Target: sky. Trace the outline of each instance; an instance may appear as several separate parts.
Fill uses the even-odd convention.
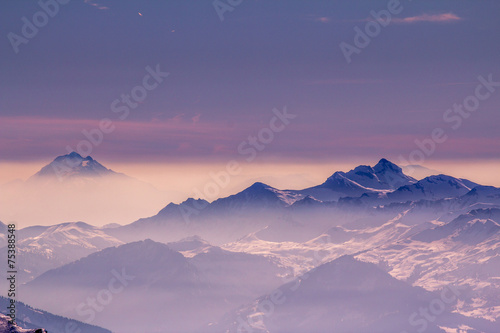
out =
[[[259,165],[272,165],[294,175],[310,165],[309,174],[322,169],[315,177],[304,176],[304,185],[335,171],[333,165],[373,164],[383,156],[399,164],[420,164],[436,168],[449,167],[469,176],[472,165],[493,177],[499,166],[500,131],[500,87],[493,83],[486,87],[482,81],[500,82],[500,1],[418,1],[402,0],[397,7],[394,1],[299,1],[295,0],[189,1],[59,0],[42,0],[51,15],[44,14],[38,1],[7,1],[0,3],[1,40],[0,45],[0,161],[4,171],[1,181],[23,178],[58,156],[73,150],[92,156],[107,165],[148,177],[149,172],[134,166],[142,163],[166,168],[179,177],[192,178],[194,173],[183,173],[183,166],[198,167],[203,173],[234,160],[253,165],[256,176]],[[390,21],[374,24],[374,13],[389,13]],[[459,113],[452,108],[466,101],[474,111]],[[481,99],[475,97],[479,88]]]

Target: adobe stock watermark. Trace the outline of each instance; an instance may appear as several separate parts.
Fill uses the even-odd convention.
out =
[[[123,267],[121,273],[113,269],[110,273],[114,276],[108,282],[107,288],[99,290],[94,297],[87,297],[86,301],[79,304],[74,311],[81,317],[85,317],[82,321],[89,324],[95,320],[96,314],[103,311],[113,300],[114,296],[123,292],[130,282],[134,280],[135,276],[126,274],[125,269]]]
[[[243,1],[244,0],[213,0],[212,4],[221,22],[223,22],[225,18],[224,17],[225,13],[234,11],[235,8],[240,5]]]
[[[244,319],[242,316],[238,316],[237,321],[237,333],[254,333],[256,329],[265,329],[263,323],[265,318],[269,318],[274,314],[277,307],[286,303],[287,298],[284,292],[279,288],[270,293],[269,297],[266,298],[259,301],[255,307],[255,311],[249,314]],[[298,289],[301,283],[309,278],[312,273],[321,265],[330,259],[330,255],[333,253],[331,249],[323,249],[319,250],[315,249],[313,255],[313,266],[315,267],[299,277],[300,278],[294,277],[293,272],[284,277],[284,283],[288,290],[294,292]],[[327,236],[321,239],[325,246],[331,243],[331,235],[325,235]]]
[[[461,103],[456,103],[450,108],[445,111],[442,118],[445,123],[450,125],[452,130],[456,131],[461,127],[465,119],[468,119],[473,113],[479,109],[481,103],[489,99],[496,91],[500,85],[500,81],[493,81],[493,74],[489,74],[486,78],[482,76],[478,76],[479,83],[475,88],[473,93],[465,97]],[[399,163],[409,165],[418,165],[422,164],[432,155],[436,152],[438,145],[442,144],[449,139],[447,132],[443,127],[436,127],[431,132],[429,137],[422,140],[415,139],[414,142],[417,147],[406,158],[402,155],[399,155]],[[415,171],[410,167],[407,174],[411,174]]]
[[[277,134],[283,131],[297,115],[289,113],[285,105],[281,111],[276,108],[272,110],[273,115],[269,121],[268,126],[262,128],[254,135],[249,135],[247,139],[243,141],[238,145],[237,150],[240,156],[244,157],[244,163],[251,163],[267,146],[273,142]],[[209,176],[212,180],[208,182],[201,188],[193,188],[194,197],[202,198],[206,200],[213,200],[217,198],[222,190],[230,184],[231,178],[242,173],[242,163],[234,159],[227,162],[224,170],[216,172],[210,172]],[[195,200],[191,206],[183,205],[179,206],[183,218],[186,223],[190,223],[190,219],[193,214],[197,215],[209,204],[205,201],[199,200]]]
[[[401,13],[404,8],[400,0],[388,0],[386,8],[377,12],[373,10],[370,12],[371,18],[366,23],[363,30],[358,26],[353,27],[355,33],[352,44],[342,41],[339,46],[348,65],[352,62],[352,56],[355,54],[360,54],[362,50],[369,46],[372,40],[381,34],[382,28],[386,27],[391,23],[393,15],[397,15]]]
[[[449,308],[453,304],[457,303],[458,298],[461,294],[460,290],[464,290],[466,288],[459,286],[455,287],[448,284],[441,292],[439,298],[435,298],[429,302],[428,307],[421,307],[415,312],[411,314],[408,320],[409,324],[415,329],[411,332],[425,333],[430,323],[434,323],[438,317],[444,313],[448,305]],[[400,333],[410,333],[407,331],[403,331]]]
[[[39,0],[38,4],[41,10],[34,13],[30,20],[26,15],[21,18],[23,24],[19,35],[13,32],[8,32],[7,37],[13,49],[13,50],[17,55],[20,51],[19,45],[26,44],[38,34],[40,29],[44,27],[49,23],[50,19],[55,17],[60,12],[60,5],[67,5],[71,0]]]
[[[143,78],[140,84],[133,87],[129,93],[122,93],[119,98],[113,100],[110,106],[111,112],[117,115],[119,121],[123,121],[128,118],[132,110],[136,109],[141,102],[145,101],[149,93],[159,87],[165,78],[169,76],[169,72],[162,72],[158,63],[155,68],[148,66],[145,69],[146,73]],[[89,156],[92,152],[94,148],[102,144],[105,135],[110,134],[115,131],[116,127],[115,122],[109,118],[104,118],[99,121],[97,128],[85,129],[81,132],[85,138],[76,143],[76,147],[66,146],[67,153],[76,152],[83,156]],[[78,164],[72,165],[66,165],[63,163],[53,163],[52,166],[60,181],[64,173],[70,171],[72,167],[78,166]],[[75,158],[74,163],[80,163]],[[67,163],[72,164],[70,159]]]

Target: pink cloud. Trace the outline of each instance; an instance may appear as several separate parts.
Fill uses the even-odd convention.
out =
[[[443,13],[441,14],[424,14],[410,17],[402,18],[393,18],[393,23],[404,23],[409,24],[421,22],[425,22],[446,23],[450,22],[459,21],[463,19],[452,13]]]
[[[109,8],[109,7],[102,5],[92,0],[84,0],[84,3],[88,4],[95,7],[100,10],[108,10]]]
[[[360,79],[324,79],[309,81],[305,83],[308,85],[341,85],[360,84],[373,84],[385,82],[383,80],[369,79],[362,78]]]
[[[320,18],[316,18],[315,21],[323,23],[327,23],[330,22],[330,18],[326,17],[318,17]]]
[[[306,20],[323,23],[326,24],[330,22],[331,20],[331,18],[330,17],[322,16],[312,15],[310,14],[305,17]]]
[[[201,115],[202,114],[198,113],[193,117],[191,118],[193,123],[198,123],[200,120]]]

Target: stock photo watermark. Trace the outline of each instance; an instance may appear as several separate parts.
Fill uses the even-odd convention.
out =
[[[444,122],[449,125],[453,131],[458,130],[462,125],[465,119],[468,119],[473,113],[479,109],[481,103],[489,99],[496,91],[500,86],[500,81],[494,81],[493,74],[490,73],[487,77],[482,76],[478,76],[479,83],[475,88],[473,93],[465,97],[461,103],[456,103],[444,112],[442,117]],[[449,136],[444,128],[440,127],[436,127],[431,132],[429,137],[421,140],[415,138],[414,142],[417,148],[411,151],[406,158],[401,154],[399,158],[400,164],[413,165],[418,165],[422,164],[432,155],[436,152],[438,146],[448,140]],[[408,173],[411,175],[414,170],[410,167]]]
[[[274,141],[276,134],[282,132],[291,122],[297,115],[289,113],[285,105],[281,111],[276,108],[272,110],[273,116],[269,121],[268,126],[262,128],[254,135],[249,135],[246,140],[242,141],[237,147],[237,152],[243,157],[245,163],[250,163],[270,144]],[[192,189],[195,197],[211,200],[218,198],[220,192],[230,184],[232,177],[240,174],[243,170],[241,162],[234,159],[227,162],[224,170],[216,172],[210,172],[209,175],[212,180],[206,183],[201,189],[197,188]],[[180,205],[179,208],[185,222],[189,224],[191,215],[197,215],[208,205],[207,201],[195,201],[192,206]]]
[[[136,109],[140,103],[144,102],[150,92],[156,89],[171,74],[168,72],[163,72],[158,63],[154,69],[150,65],[145,68],[146,73],[143,78],[140,84],[133,87],[129,93],[122,93],[119,98],[113,100],[109,107],[112,113],[117,114],[119,120],[124,121],[128,118],[132,110]],[[93,149],[103,143],[105,135],[111,134],[116,128],[115,122],[109,118],[102,118],[99,122],[97,127],[90,129],[85,129],[81,132],[85,138],[79,141],[75,147],[65,146],[68,153],[76,152],[82,156],[88,156],[92,153]],[[71,165],[60,163],[53,163],[52,166],[60,181],[62,179],[61,175],[71,170],[71,167],[75,167],[79,165],[80,161],[75,159],[65,161]],[[70,164],[75,163],[75,165]]]
[[[270,293],[269,297],[259,301],[255,309],[255,311],[243,318],[242,316],[238,316],[237,320],[238,322],[237,333],[253,333],[255,329],[265,329],[264,323],[264,319],[272,316],[279,305],[283,305],[287,300],[286,296],[282,290],[279,288]],[[292,271],[284,277],[284,283],[290,291],[295,292],[303,281],[307,280],[313,272],[315,272],[317,268],[330,259],[330,256],[333,252],[329,249],[316,249],[313,253],[313,260],[312,264],[314,267],[306,273],[297,278]],[[327,235],[323,238],[321,240],[324,245],[331,243],[331,235]]]
[[[110,273],[114,276],[109,281],[106,289],[102,289],[96,293],[95,297],[87,297],[86,301],[79,304],[76,308],[76,312],[79,316],[84,317],[83,321],[89,324],[95,320],[96,314],[102,312],[113,300],[114,296],[123,292],[130,282],[134,280],[136,276],[128,275],[123,267],[121,273],[113,269]]]
[[[221,22],[224,21],[224,17],[225,13],[234,11],[235,8],[240,5],[244,1],[242,0],[213,0],[212,4]]]
[[[370,12],[371,18],[367,20],[363,28],[355,25],[354,30],[355,34],[352,43],[348,43],[343,40],[339,45],[341,50],[347,63],[350,64],[352,61],[352,56],[355,54],[360,54],[362,50],[369,46],[372,40],[378,36],[379,36],[383,29],[389,25],[393,19],[393,16],[401,13],[404,8],[400,0],[389,0],[385,9],[378,11],[373,10]],[[411,2],[413,0],[407,0]]]
[[[409,324],[416,329],[412,332],[425,333],[430,323],[434,323],[440,315],[444,313],[446,309],[457,302],[460,295],[460,289],[466,289],[464,287],[448,285],[440,293],[439,297],[432,299],[426,307],[421,307],[415,312],[411,314],[408,320]],[[405,330],[400,333],[410,333]]]
[[[49,22],[53,18],[60,12],[60,6],[68,4],[71,0],[41,0],[37,2],[40,10],[34,13],[30,19],[24,15],[21,19],[22,25],[20,33],[8,32],[7,37],[13,49],[13,50],[17,55],[20,51],[20,46],[23,44],[28,44],[30,40],[31,40],[37,36],[41,28],[45,27]]]

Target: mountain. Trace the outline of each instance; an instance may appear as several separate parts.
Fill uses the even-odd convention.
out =
[[[75,152],[71,152],[71,153],[57,157],[52,162],[45,166],[38,172],[30,178],[32,180],[44,178],[55,178],[62,180],[69,178],[82,177],[89,177],[87,178],[100,177],[114,175],[118,175],[117,173],[105,167],[90,156],[84,157]]]
[[[436,175],[424,178],[412,184],[402,186],[394,190],[383,193],[365,193],[358,197],[348,197],[339,199],[339,204],[347,206],[381,206],[390,204],[412,202],[426,201],[438,202],[442,199],[457,199],[467,194],[480,185],[466,179],[461,179],[445,175]]]
[[[387,200],[391,202],[417,201],[422,199],[433,200],[458,197],[466,194],[479,184],[470,181],[465,179],[460,179],[440,174],[442,175],[429,176],[413,184],[400,187],[393,192],[387,194]]]
[[[361,262],[349,256],[345,256],[320,266],[296,280],[283,285],[269,294],[262,296],[251,303],[231,312],[217,323],[206,328],[203,332],[251,332],[268,333],[351,332],[398,333],[418,329],[422,330],[424,323],[426,332],[446,332],[440,327],[457,328],[465,323],[471,327],[477,323],[463,316],[452,313],[451,304],[430,321],[422,321],[422,314],[418,314],[419,309],[428,309],[439,296],[409,285],[392,277],[373,264]],[[494,325],[483,320],[478,327],[493,329]]]
[[[216,211],[239,210],[245,209],[260,210],[265,209],[282,208],[292,204],[303,197],[295,191],[287,190],[279,190],[263,183],[257,182],[246,189],[234,195],[228,197],[215,200],[210,206],[209,211]]]
[[[432,228],[415,233],[408,238],[387,243],[360,254],[356,257],[364,261],[376,263],[388,271],[392,276],[428,290],[438,290],[447,286],[451,282],[461,288],[460,306],[456,310],[461,314],[493,320],[500,318],[500,310],[498,300],[500,296],[500,282],[498,278],[500,271],[500,226],[499,209],[478,209],[462,215],[447,223],[440,222]]]
[[[164,203],[164,194],[149,184],[121,173],[116,172],[106,167],[90,156],[84,157],[75,152],[65,155],[59,156],[43,167],[26,181],[13,184],[0,186],[0,206],[4,208],[0,213],[0,219],[7,221],[16,221],[18,225],[31,225],[35,224],[50,225],[66,221],[77,221],[82,220],[97,225],[103,225],[111,223],[130,223],[144,216],[149,216],[155,213]]]
[[[194,332],[201,328],[202,332],[232,332],[248,316],[255,319],[251,327],[256,332],[324,332],[329,326],[340,332],[415,331],[415,327],[405,327],[412,312],[427,306],[450,284],[460,288],[460,302],[447,306],[438,322],[428,324],[428,332],[450,332],[459,325],[466,331],[465,325],[486,333],[492,330],[480,318],[492,321],[500,318],[499,289],[500,189],[445,175],[434,175],[418,181],[406,175],[393,163],[383,159],[374,166],[359,166],[348,172],[336,172],[324,183],[310,190],[281,190],[262,183],[256,183],[236,194],[210,202],[191,198],[179,203],[161,204],[155,214],[121,226],[98,228],[82,223],[29,227],[18,231],[20,254],[27,249],[33,250],[32,261],[19,263],[36,278],[22,286],[21,298],[36,306],[80,320],[88,320],[120,332],[143,331],[145,321],[149,332]],[[279,289],[291,303],[274,304],[274,315],[262,319],[254,310],[262,302],[268,306],[275,289],[296,276],[301,276],[294,290]],[[86,177],[102,188],[108,187],[107,176]],[[39,276],[35,269],[45,264],[49,270]],[[97,311],[89,301],[100,299]],[[54,293],[62,295],[63,299],[53,297]],[[61,182],[75,187],[80,184]]]
[[[491,186],[476,186],[470,191],[459,198],[455,200],[457,205],[464,206],[469,206],[473,204],[487,204],[500,206],[500,188],[495,187]]]
[[[192,311],[199,311],[201,315],[205,303],[196,287],[204,284],[195,268],[179,253],[170,249],[166,245],[146,240],[108,248],[61,267],[48,271],[24,286],[23,300],[38,307],[69,317],[92,322],[118,332],[134,332],[143,331],[145,322],[148,326],[148,332],[161,332],[161,328],[170,322],[172,331],[179,331],[185,321],[190,322],[186,313],[193,314]],[[108,299],[96,304],[99,311],[86,301],[93,296],[95,300],[101,290],[107,291]],[[138,313],[137,304],[141,304],[140,315],[123,316],[124,313]],[[51,296],[55,293],[65,295],[63,302]],[[162,312],[158,309],[170,309]],[[198,299],[199,305],[195,305]]]
[[[130,241],[149,238],[163,242],[169,242],[195,234],[199,235],[213,244],[219,245],[230,242],[267,227],[268,239],[280,240],[282,235],[296,233],[290,228],[311,226],[310,220],[315,219],[319,229],[324,228],[324,223],[330,223],[331,203],[325,203],[321,200],[335,200],[341,197],[366,193],[384,194],[402,184],[413,184],[416,180],[403,174],[401,168],[385,159],[381,159],[374,167],[360,166],[346,173],[338,171],[324,183],[315,187],[303,190],[281,190],[260,182],[257,182],[240,192],[227,197],[218,199],[210,203],[204,200],[190,198],[179,204],[170,203],[154,216],[141,219],[129,225],[108,232],[123,241]],[[295,210],[294,214],[302,215],[299,222],[287,217],[289,209]],[[313,216],[304,216],[320,206],[325,208],[325,211],[316,210]],[[306,233],[301,239],[307,240]]]
[[[282,281],[279,275],[284,273],[284,269],[276,262],[269,258],[243,253],[234,253],[213,247],[191,258],[187,258],[163,244],[148,240],[108,248],[71,263],[44,273],[23,287],[23,299],[34,305],[66,316],[83,320],[91,319],[97,324],[119,332],[133,332],[144,331],[144,322],[148,325],[147,332],[190,332],[206,323],[214,320],[232,308],[249,301],[261,294],[278,286]],[[102,302],[102,311],[94,311],[91,305],[85,302],[90,297],[99,298],[107,290],[111,301]],[[55,294],[65,295],[63,299],[50,297]],[[139,315],[125,317],[123,313],[134,313]]]
[[[30,329],[35,329],[33,332],[37,333],[36,328],[39,327],[44,327],[49,333],[68,333],[72,332],[89,333],[111,333],[111,331],[95,326],[67,318],[55,315],[39,309],[35,309],[21,302],[16,302],[16,319],[18,324],[23,327]],[[10,302],[7,298],[0,296],[0,307],[3,313],[7,313],[6,309]],[[0,328],[0,332],[3,332]]]
[[[44,329],[23,329],[19,326],[10,322],[10,317],[8,317],[2,314],[0,314],[0,332],[11,333],[46,333],[48,332]]]
[[[303,196],[292,191],[282,191],[262,183],[256,183],[237,194],[218,199],[211,203],[201,199],[194,199],[190,198],[179,204],[170,203],[155,215],[147,218],[142,218],[131,224],[106,231],[111,235],[124,241],[132,241],[150,238],[157,241],[166,243],[194,235],[198,235],[213,244],[218,245],[237,239],[262,228],[276,220],[284,213],[286,208]]]
[[[324,201],[328,201],[337,200],[342,197],[355,197],[360,196],[365,193],[384,193],[405,185],[409,185],[415,183],[415,179],[404,174],[401,168],[388,160],[383,158],[374,167],[361,165],[348,172],[336,172],[323,183],[323,184],[300,191],[303,194],[310,195],[315,198]]]
[[[82,222],[70,222],[56,225],[49,227],[28,227],[26,231],[23,229],[19,230],[17,247],[19,267],[23,268],[19,273],[18,278],[20,282],[26,282],[48,270],[71,262],[108,247],[123,244],[119,240],[108,235],[98,228]]]
[[[413,236],[412,239],[424,242],[429,243],[445,238],[450,237],[452,240],[472,245],[476,245],[495,235],[500,234],[500,224],[494,220],[500,221],[500,209],[480,209],[478,210],[474,210],[466,214],[461,215],[452,221],[444,225],[431,229],[425,230]]]
[[[172,249],[181,253],[186,257],[192,257],[200,253],[205,252],[214,247],[211,244],[200,237],[196,235],[194,236],[187,237],[175,242],[171,242],[167,243],[167,246]]]

